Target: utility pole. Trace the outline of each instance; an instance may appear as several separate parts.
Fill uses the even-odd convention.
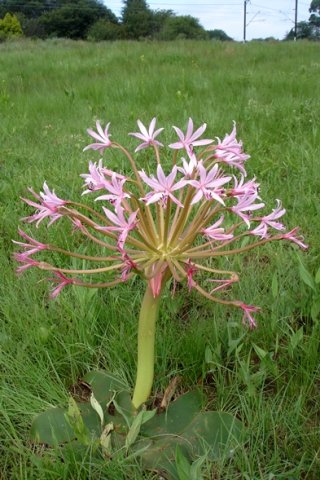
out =
[[[294,33],[294,41],[297,41],[297,28],[298,12],[298,0],[295,0],[295,16]]]
[[[247,3],[251,0],[244,0],[244,14],[243,31],[243,43],[246,43],[246,36],[247,18]]]

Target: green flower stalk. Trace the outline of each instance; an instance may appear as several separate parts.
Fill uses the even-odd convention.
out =
[[[96,142],[87,146],[84,150],[97,150],[102,153],[111,149],[128,160],[132,176],[106,169],[101,160],[97,163],[89,162],[89,173],[81,175],[85,183],[84,195],[98,193],[94,205],[103,205],[100,211],[84,203],[61,199],[45,183],[39,195],[29,188],[34,199],[22,199],[36,211],[23,220],[38,227],[45,220],[49,220],[48,225],[58,224],[62,217],[68,220],[73,233],[83,236],[80,250],[71,251],[60,246],[40,242],[19,228],[19,233],[24,241],[14,241],[23,251],[14,255],[20,265],[16,271],[20,273],[32,267],[51,272],[49,280],[56,285],[50,296],[54,298],[69,284],[91,288],[112,287],[138,276],[145,281],[146,287],[139,318],[137,376],[132,402],[136,410],[149,398],[153,382],[155,333],[161,295],[167,282],[186,283],[189,290],[193,289],[212,301],[240,309],[245,323],[251,328],[257,326],[253,315],[259,308],[228,297],[225,293],[240,279],[240,273],[220,268],[222,259],[237,255],[276,240],[290,240],[302,248],[307,248],[296,228],[288,232],[279,219],[286,213],[279,200],[270,214],[257,213],[266,206],[259,196],[259,185],[254,178],[248,181],[245,165],[250,156],[243,152],[243,144],[236,139],[236,127],[222,140],[200,139],[207,127],[204,123],[194,132],[193,121],[189,119],[186,135],[178,127],[173,127],[179,139],[168,147],[173,150],[172,165],[169,169],[162,164],[160,150],[164,146],[156,139],[163,129],[155,130],[156,122],[154,117],[148,129],[138,120],[139,131],[129,134],[143,142],[134,150],[150,149],[149,164],[153,161],[156,165],[156,175],[151,175],[138,167],[136,158],[121,144],[110,140],[109,123],[105,129],[97,122],[97,131],[87,130]],[[54,252],[63,256],[83,260],[90,268],[66,268],[33,258],[34,255]],[[182,149],[185,155],[179,162],[178,153]],[[95,275],[99,275],[99,281],[92,280]],[[242,247],[245,236],[248,242]],[[201,146],[199,153],[194,150]]]
[[[146,402],[150,395],[153,383],[154,371],[154,357],[155,343],[156,323],[158,319],[161,295],[154,297],[152,290],[149,285],[147,285],[140,311],[138,331],[138,349],[137,372],[136,382],[132,400],[133,407],[137,408],[142,404]]]

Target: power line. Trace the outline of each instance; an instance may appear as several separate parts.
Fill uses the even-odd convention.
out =
[[[283,12],[279,9],[274,8],[265,6],[259,4],[251,3],[252,6],[255,6],[261,8],[265,10],[275,11],[276,12],[280,12],[278,13]]]

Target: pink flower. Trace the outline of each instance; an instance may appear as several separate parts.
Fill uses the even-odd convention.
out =
[[[276,208],[272,210],[272,213],[268,215],[261,218],[261,222],[277,230],[284,230],[285,228],[283,224],[279,222],[275,222],[274,220],[276,220],[283,216],[286,212],[286,211],[283,207],[282,209],[281,201],[277,199],[276,202],[277,202],[277,206]]]
[[[24,253],[16,254],[19,259],[18,261],[22,261],[21,259],[25,258],[38,252],[44,250],[48,248],[47,245],[37,241],[31,237],[26,234],[25,232],[18,228],[18,232],[20,236],[29,242],[30,243],[26,243],[13,240],[13,243],[20,246],[26,251],[22,252]]]
[[[123,179],[117,179],[116,175],[114,172],[111,179],[111,183],[107,181],[106,182],[104,186],[104,188],[108,190],[110,194],[103,195],[96,198],[95,200],[106,200],[113,204],[120,205],[125,198],[130,198],[129,194],[123,191],[123,186],[126,180],[125,178]]]
[[[243,152],[243,146],[241,141],[237,141],[236,136],[236,123],[234,122],[233,130],[230,135],[226,135],[222,142],[218,136],[217,138],[219,143],[215,146],[216,152],[214,156],[222,162],[239,169],[245,177],[247,174],[245,169],[242,164],[251,157]]]
[[[57,277],[55,278],[49,278],[48,280],[58,284],[56,288],[51,292],[50,297],[50,298],[54,299],[55,298],[59,295],[61,291],[66,285],[73,284],[74,280],[71,278],[66,277],[63,273],[57,271],[52,273]]]
[[[283,230],[286,228],[282,223],[274,221],[281,217],[285,214],[286,210],[282,208],[280,200],[275,200],[277,201],[277,205],[276,209],[273,209],[272,213],[266,216],[260,218],[261,224],[252,231],[251,230],[251,234],[259,236],[262,238],[268,238],[268,226],[277,230]]]
[[[219,158],[219,161],[224,163],[230,166],[234,167],[238,169],[242,172],[244,176],[247,176],[247,172],[243,166],[244,161],[251,157],[248,155],[243,154],[240,156],[231,153],[227,155]]]
[[[218,286],[214,288],[214,289],[210,291],[210,295],[213,293],[228,287],[232,284],[239,281],[238,275],[234,274],[233,274],[231,278],[227,279],[213,279],[207,280],[210,282],[219,284],[218,285]]]
[[[109,130],[110,123],[107,124],[104,130],[103,130],[99,121],[96,121],[96,126],[98,133],[97,133],[91,129],[87,129],[88,134],[98,141],[98,142],[90,144],[83,149],[83,151],[89,150],[87,149],[99,150],[101,154],[102,154],[104,150],[112,145],[112,143],[109,138],[110,134],[108,132],[108,128]]]
[[[86,234],[87,230],[80,220],[76,218],[71,218],[71,221],[73,225],[72,232],[73,233],[77,231],[78,230],[83,233]]]
[[[244,182],[244,176],[241,175],[239,182],[238,179],[234,176],[233,175],[234,181],[234,188],[228,191],[228,195],[236,197],[238,196],[251,195],[258,194],[260,184],[256,183],[255,181],[255,177],[245,183]],[[259,198],[258,195],[257,198]]]
[[[137,123],[141,133],[129,133],[129,135],[133,136],[143,141],[135,150],[135,152],[137,152],[141,150],[150,146],[150,145],[163,146],[159,141],[155,140],[155,139],[164,129],[165,128],[160,128],[155,131],[156,119],[156,117],[154,117],[151,122],[149,126],[149,130],[146,129],[146,128],[140,120],[137,121]]]
[[[151,290],[154,298],[158,297],[160,295],[161,291],[162,284],[163,274],[167,267],[167,263],[163,264],[159,271],[156,272],[154,276],[150,279],[148,283]],[[157,267],[157,264],[153,264],[151,268],[152,269],[151,276],[155,271]]]
[[[40,265],[40,262],[33,259],[24,253],[14,253],[13,257],[16,261],[21,263],[23,265],[21,265],[16,269],[16,273],[19,274],[26,270],[26,269],[30,268],[34,266],[36,267]]]
[[[194,126],[193,125],[193,119],[189,118],[186,135],[182,131],[182,130],[177,127],[173,126],[174,129],[179,137],[180,141],[169,145],[170,148],[175,149],[180,149],[184,148],[188,153],[192,152],[194,146],[200,146],[207,145],[213,142],[213,140],[209,139],[196,140],[205,132],[207,125],[205,123],[194,132],[193,131]]]
[[[191,152],[187,152],[190,154],[189,157],[189,164],[186,159],[182,157],[182,159],[183,167],[177,167],[178,171],[183,174],[185,178],[191,178],[192,175],[197,168],[198,164],[198,162],[196,156]]]
[[[127,253],[123,251],[122,254],[122,259],[124,263],[124,265],[121,270],[121,277],[122,281],[126,281],[131,270],[133,269],[137,269],[138,267],[136,263],[131,259]]]
[[[294,229],[289,232],[282,234],[281,238],[284,239],[289,240],[295,243],[303,249],[308,249],[308,245],[307,245],[303,243],[304,237],[300,235],[301,236],[296,236],[296,234],[299,230],[299,227],[295,227]]]
[[[250,305],[242,304],[239,305],[239,306],[243,311],[244,312],[242,322],[244,324],[249,323],[249,328],[252,329],[256,327],[256,322],[252,315],[252,313],[254,313],[260,311],[260,309],[261,308]]]
[[[114,226],[100,227],[97,229],[104,231],[115,231],[120,233],[117,244],[120,251],[122,251],[127,237],[130,231],[134,229],[137,224],[136,217],[139,211],[138,210],[130,214],[127,221],[124,215],[124,209],[118,204],[116,204],[115,209],[116,213],[111,212],[111,211],[104,207],[103,208],[105,214],[110,221],[115,224]]]
[[[218,144],[214,147],[217,151],[216,158],[221,158],[231,153],[236,155],[241,153],[242,151],[242,142],[240,141],[238,142],[236,138],[236,123],[234,120],[233,124],[233,128],[232,132],[228,135],[227,133],[222,141],[221,141],[219,137],[216,137],[218,141]]]
[[[85,185],[89,188],[83,192],[82,195],[105,188],[107,181],[104,175],[105,173],[102,166],[102,160],[100,160],[98,164],[90,161],[89,164],[89,174],[82,174],[80,175],[85,181]]]
[[[38,227],[40,222],[46,217],[50,217],[51,219],[47,226],[49,226],[61,217],[63,216],[59,211],[59,207],[65,206],[68,202],[57,197],[53,190],[51,193],[45,181],[43,185],[44,192],[40,192],[40,196],[34,192],[30,187],[29,190],[32,194],[40,203],[36,203],[28,199],[22,198],[22,200],[31,206],[36,208],[38,212],[28,217],[23,218],[23,220],[29,223],[36,222],[36,226]]]
[[[267,224],[263,223],[260,223],[256,228],[249,232],[251,234],[262,238],[263,240],[271,236],[268,233],[268,228]]]
[[[106,167],[101,166],[101,173],[102,173],[107,176],[112,177],[114,175],[119,179],[126,179],[126,176],[119,173],[106,168]],[[100,163],[102,160],[102,159],[98,162]]]
[[[187,180],[181,180],[174,185],[174,183],[177,173],[177,168],[178,167],[174,166],[170,174],[166,177],[160,164],[158,164],[157,169],[157,178],[153,177],[155,176],[148,177],[144,171],[140,171],[139,174],[143,181],[154,190],[150,192],[143,198],[141,200],[145,201],[147,205],[154,203],[160,200],[165,208],[168,197],[176,204],[180,207],[184,207],[181,203],[172,193],[172,192],[182,188],[187,184]]]
[[[224,216],[221,216],[220,219],[211,226],[204,229],[202,231],[205,235],[206,236],[213,240],[221,241],[228,240],[232,238],[233,238],[233,234],[226,234],[224,228],[220,227],[221,223],[223,223],[224,219]]]
[[[193,275],[198,271],[198,268],[193,264],[192,263],[190,259],[189,259],[186,265],[187,281],[187,285],[190,292],[194,285]]]
[[[265,205],[264,203],[254,204],[254,202],[258,197],[258,193],[250,195],[245,195],[241,197],[237,197],[238,203],[238,204],[230,208],[230,210],[242,218],[249,228],[250,228],[250,221],[249,221],[251,217],[250,212],[264,207]],[[249,212],[249,214],[245,214],[244,212]]]
[[[210,199],[214,199],[223,205],[225,204],[221,196],[225,192],[220,187],[230,181],[231,176],[227,177],[221,177],[220,174],[219,168],[217,164],[207,173],[207,172],[201,161],[198,164],[198,168],[200,179],[198,180],[189,180],[188,183],[198,190],[190,204],[194,204],[198,202],[204,197],[209,200]]]

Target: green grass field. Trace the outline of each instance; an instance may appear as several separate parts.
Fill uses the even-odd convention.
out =
[[[96,119],[111,123],[113,137],[132,148],[137,143],[126,134],[136,130],[136,118],[148,123],[154,115],[165,128],[164,142],[173,141],[172,124],[184,127],[190,115],[197,124],[207,121],[209,138],[231,132],[233,119],[237,122],[239,135],[252,158],[247,165],[249,176],[256,175],[269,210],[275,206],[274,199],[280,198],[287,210],[285,222],[290,228],[299,225],[310,248],[305,254],[291,244],[271,244],[235,260],[235,267],[241,274],[239,293],[245,302],[263,307],[258,327],[253,333],[242,326],[241,315],[233,310],[213,305],[186,289],[173,299],[168,291],[163,302],[157,336],[157,360],[153,396],[160,395],[174,376],[182,376],[180,387],[183,392],[198,383],[207,391],[209,408],[235,413],[248,428],[248,440],[233,456],[202,467],[204,479],[227,480],[320,479],[320,374],[319,370],[320,308],[320,285],[311,283],[319,267],[320,159],[320,45],[311,43],[225,44],[204,42],[158,43],[117,43],[93,44],[53,41],[0,44],[0,199],[1,253],[0,354],[1,376],[0,413],[0,479],[76,480],[160,478],[158,474],[143,473],[139,462],[123,458],[116,462],[91,459],[90,452],[79,462],[71,458],[63,463],[52,451],[33,452],[28,437],[31,421],[36,414],[52,405],[65,405],[72,385],[91,368],[109,369],[133,386],[135,370],[137,316],[143,292],[142,283],[137,282],[102,291],[66,289],[56,301],[49,301],[47,284],[39,272],[32,270],[17,278],[12,257],[19,219],[31,211],[19,199],[30,185],[39,192],[45,179],[60,197],[78,200],[83,182],[78,174],[87,172],[88,160],[98,160],[98,154],[81,151],[89,141],[85,128],[93,127]],[[124,168],[124,159],[113,156],[110,160],[110,168]],[[59,229],[52,227],[50,235],[60,241],[68,241]],[[47,238],[47,226],[40,224],[37,238]],[[146,165],[149,158],[143,153],[141,165]],[[301,267],[299,257],[309,273]]]

